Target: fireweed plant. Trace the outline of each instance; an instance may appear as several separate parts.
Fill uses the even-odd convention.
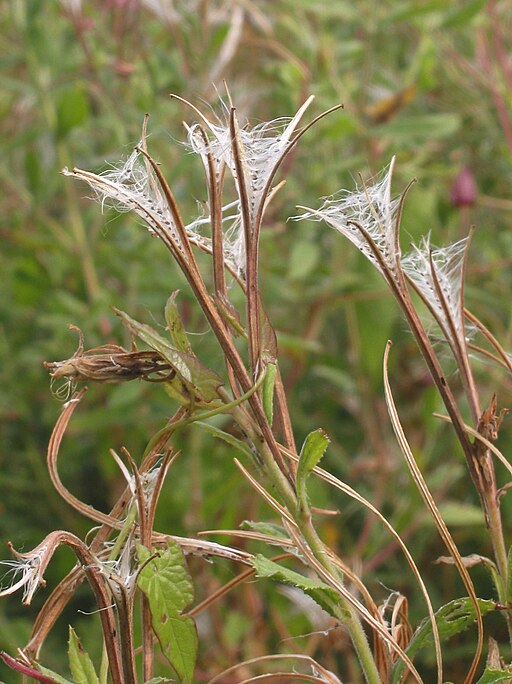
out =
[[[87,579],[97,604],[103,633],[103,656],[97,670],[70,627],[69,664],[74,681],[123,684],[164,681],[193,682],[198,640],[193,618],[237,584],[254,577],[272,579],[311,596],[349,635],[364,680],[370,683],[423,681],[413,661],[422,648],[434,648],[438,683],[443,684],[443,641],[469,627],[476,629],[476,647],[464,681],[476,681],[484,643],[483,614],[500,609],[512,637],[512,620],[508,611],[511,580],[499,502],[508,484],[497,485],[493,460],[497,457],[512,474],[512,467],[495,445],[503,413],[498,413],[495,399],[482,408],[468,354],[480,354],[511,371],[510,359],[490,331],[464,307],[464,277],[470,237],[443,248],[433,248],[428,237],[406,254],[401,253],[399,234],[402,209],[409,185],[397,198],[390,193],[394,161],[376,182],[362,182],[355,192],[342,191],[325,200],[319,209],[301,207],[296,220],[324,221],[354,244],[385,279],[418,345],[447,411],[441,418],[452,425],[482,507],[492,549],[492,558],[479,557],[493,579],[497,600],[478,599],[468,570],[471,560],[460,555],[411,451],[396,409],[387,370],[390,342],[384,352],[384,389],[390,420],[410,473],[448,551],[445,561],[455,565],[468,594],[435,610],[410,551],[386,518],[355,490],[318,465],[330,442],[322,428],[311,432],[297,450],[280,372],[275,333],[262,305],[258,277],[258,244],[265,210],[280,186],[273,183],[280,164],[308,128],[325,115],[298,129],[312,97],[292,117],[254,126],[240,126],[233,106],[224,106],[219,116],[206,115],[187,102],[196,123],[185,125],[189,149],[202,160],[208,192],[208,209],[203,216],[186,226],[160,167],[147,151],[145,120],[139,144],[124,163],[99,175],[76,168],[62,172],[89,185],[100,204],[135,212],[172,255],[184,275],[222,351],[226,367],[212,371],[195,355],[180,317],[177,292],[172,293],[165,308],[166,334],[115,310],[134,339],[130,350],[112,343],[86,350],[80,330],[78,348],[71,359],[46,364],[65,401],[49,443],[47,463],[51,480],[65,501],[96,525],[85,541],[64,530],[53,531],[33,551],[21,553],[10,547],[14,560],[6,561],[2,597],[21,589],[26,606],[44,581],[45,570],[58,546],[67,545],[76,555],[76,565],[50,595],[36,619],[29,643],[17,655],[2,653],[6,665],[42,683],[69,681],[39,664],[40,653],[47,636],[76,589]],[[82,400],[85,382],[122,382],[135,379],[162,384],[178,408],[162,429],[151,438],[138,464],[127,451],[111,452],[125,478],[126,488],[109,513],[102,513],[75,497],[62,483],[57,468],[60,445],[70,419]],[[226,442],[244,458],[234,460],[240,473],[275,512],[277,525],[250,522],[236,534],[279,548],[279,555],[258,555],[198,538],[181,538],[154,530],[155,513],[166,475],[177,455],[171,441],[180,429],[192,425]],[[314,475],[373,512],[399,546],[423,596],[426,618],[411,630],[398,602],[378,606],[361,578],[318,536],[307,486]],[[244,664],[244,680],[340,682],[340,678],[307,655],[265,656]],[[189,554],[227,559],[246,568],[222,590],[193,606],[193,584],[184,558]],[[488,660],[479,682],[502,681],[512,676],[502,660],[495,642],[490,643]],[[459,376],[472,420],[466,425],[450,384]],[[459,372],[446,377],[438,355],[449,350]],[[226,413],[239,429],[223,432],[210,418]],[[153,676],[156,653],[168,663],[169,680]],[[196,258],[199,249],[211,258],[211,277],[205,278]],[[238,664],[211,677],[210,682],[235,681]],[[243,292],[246,311],[237,311],[229,295],[234,287]],[[134,611],[140,611],[142,644],[134,643]],[[416,308],[420,299],[431,314],[428,330]],[[246,678],[251,666],[269,667],[269,674]],[[275,661],[289,665],[275,672]],[[479,335],[485,348],[474,343]]]

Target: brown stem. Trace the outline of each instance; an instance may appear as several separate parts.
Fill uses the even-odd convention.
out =
[[[279,366],[277,368],[277,375],[275,387],[275,399],[276,411],[281,429],[283,434],[283,439],[284,445],[291,451],[295,453],[297,452],[289,410],[284,386]],[[292,472],[295,472],[295,466],[292,461]]]
[[[59,544],[65,544],[72,549],[80,563],[95,597],[102,626],[106,649],[109,661],[109,667],[113,684],[126,684],[129,680],[125,679],[125,674],[120,655],[118,639],[123,635],[118,633],[115,616],[110,595],[107,589],[107,582],[101,571],[96,558],[85,544],[78,537],[68,532],[58,531],[51,534],[54,538],[52,543],[48,543],[48,547],[56,548]]]
[[[52,592],[39,612],[34,623],[30,640],[24,650],[29,655],[37,659],[40,651],[49,633],[79,585],[84,581],[84,575],[80,569],[74,568],[59,584]],[[171,431],[162,436],[155,444],[144,460],[140,468],[141,472],[145,472],[151,468],[158,459],[160,454],[171,436]],[[96,553],[100,551],[110,536],[115,526],[109,522],[101,526],[90,545],[90,553]],[[127,486],[111,510],[110,518],[117,519],[121,517],[132,498],[132,493]],[[180,421],[185,413],[185,409],[180,408],[174,417],[170,419],[169,424],[175,421]]]
[[[402,310],[444,403],[465,456],[469,471],[481,502],[487,527],[489,531],[494,554],[503,583],[507,578],[507,557],[499,508],[497,498],[493,463],[489,453],[483,454],[469,439],[458,407],[424,327],[415,309],[406,285],[405,276],[400,266],[396,273],[392,273],[368,231],[357,222],[351,223],[359,229],[376,259],[380,269]]]
[[[249,391],[252,386],[252,382],[236,348],[207,290],[194,258],[189,256],[191,252],[190,242],[177,206],[171,191],[157,164],[142,148],[138,148],[151,164],[160,183],[166,198],[182,243],[184,254],[163,226],[160,237],[176,259],[216,336],[228,362],[231,366],[240,385],[244,392]],[[261,402],[257,394],[253,394],[248,400],[262,433],[263,439],[268,445],[279,468],[292,484],[293,480],[281,455],[276,441],[265,415]],[[254,301],[250,312],[251,289],[249,282],[247,286],[248,316],[254,317]],[[252,297],[256,296],[256,312],[259,312],[259,301],[257,289],[252,291]],[[252,335],[254,355],[254,343],[259,332],[253,326]],[[244,225],[249,218],[247,204]],[[233,110],[232,118],[234,127],[236,123]],[[141,204],[140,210],[148,212]],[[251,356],[253,361],[258,357]],[[237,162],[241,162],[240,156]],[[236,146],[236,141],[232,144]]]
[[[57,468],[57,462],[60,446],[69,421],[75,409],[85,393],[86,387],[79,392],[74,394],[71,399],[65,404],[53,430],[49,441],[47,453],[47,465],[51,481],[60,496],[73,508],[86,517],[98,523],[109,525],[109,527],[119,529],[123,524],[113,516],[105,514],[86,504],[72,494],[65,488],[60,479]]]
[[[447,339],[451,347],[458,367],[461,373],[462,381],[468,401],[474,422],[476,424],[481,413],[479,404],[478,395],[472,371],[469,362],[464,340],[461,340],[461,336],[464,336],[464,322],[462,314],[462,334],[458,329],[456,323],[453,319],[451,309],[447,301],[438,279],[431,253],[429,256],[431,275],[435,291],[444,313],[448,326],[448,331]],[[461,302],[461,311],[463,310],[463,306]]]
[[[138,146],[137,150],[141,152],[150,164],[157,177],[165,197],[181,242],[181,246],[184,252],[185,259],[189,268],[199,277],[199,272],[195,258],[190,245],[190,241],[180,214],[178,206],[170,187],[161,171],[159,166],[153,158],[148,154],[144,148]],[[175,250],[179,251],[179,245],[175,245]]]
[[[237,118],[233,107],[230,114],[230,126],[232,150],[236,173],[236,178],[241,209],[242,221],[244,232],[246,256],[246,295],[250,366],[254,375],[259,372],[260,351],[259,293],[258,282],[258,242],[253,223],[251,219],[251,213],[243,159],[244,151],[240,141]]]
[[[220,178],[217,178],[217,171],[214,160],[208,148],[208,139],[202,126],[200,129],[207,152],[208,171],[207,176],[210,209],[211,223],[213,267],[213,275],[215,291],[218,295],[225,297],[227,296],[223,242],[222,221],[222,191],[225,165],[220,173]]]
[[[123,680],[123,684],[137,684],[137,676],[134,656],[135,648],[133,638],[133,608],[134,588],[127,588],[120,579],[113,575],[110,580],[112,593],[114,597],[116,606],[119,625],[119,639],[121,646],[121,655],[125,679]]]

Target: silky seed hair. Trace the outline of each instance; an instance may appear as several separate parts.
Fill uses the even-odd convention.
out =
[[[322,220],[350,240],[377,269],[383,274],[382,268],[360,228],[368,234],[382,257],[384,263],[391,273],[397,278],[399,256],[396,252],[396,235],[398,215],[401,198],[391,196],[391,186],[394,161],[394,157],[389,166],[380,177],[371,184],[364,183],[352,191],[341,190],[326,199],[318,210],[308,209],[304,214],[294,217],[294,220]]]

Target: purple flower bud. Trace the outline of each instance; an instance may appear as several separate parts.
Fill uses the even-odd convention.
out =
[[[468,167],[464,167],[459,173],[453,183],[450,194],[450,200],[453,206],[457,207],[472,206],[475,204],[478,192],[475,178],[473,173]]]

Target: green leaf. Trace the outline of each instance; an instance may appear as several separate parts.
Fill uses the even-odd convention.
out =
[[[272,523],[249,521],[251,520],[245,520],[240,525],[241,529],[248,529],[253,530],[265,535],[271,536],[285,540],[289,540],[289,536],[283,527]]]
[[[509,681],[512,677],[512,671],[508,670],[494,669],[487,666],[481,677],[476,684],[493,684],[494,682]]]
[[[355,327],[352,335],[357,335],[356,340],[359,372],[365,375],[368,386],[377,389],[382,387],[382,354],[387,342],[391,338],[396,312],[394,303],[388,296],[358,301],[353,308],[355,316],[350,315],[350,325]],[[372,268],[369,263],[364,265],[366,273],[370,274],[368,267]],[[370,277],[373,283],[374,273]]]
[[[40,673],[44,676],[52,679],[57,684],[74,684],[74,683],[51,670],[51,669],[45,667],[37,663],[35,666]]]
[[[166,384],[166,388],[171,392],[173,397],[182,403],[208,403],[218,398],[216,389],[224,383],[218,374],[204,366],[194,354],[179,350],[148,325],[136,321],[127,314],[114,308],[115,313],[119,316],[128,329],[150,347],[160,353],[173,368],[178,378]]]
[[[172,342],[177,349],[184,352],[192,353],[192,349],[176,305],[176,298],[180,290],[175,290],[168,299],[165,308],[165,317]]]
[[[298,360],[303,362],[309,354],[319,354],[322,350],[322,345],[316,340],[307,340],[300,336],[290,335],[281,331],[279,333],[279,349],[288,353]]]
[[[138,586],[148,599],[152,618],[152,625],[161,647],[163,653],[183,684],[190,684],[193,680],[198,647],[198,640],[194,620],[180,614],[194,599],[193,585],[189,575],[183,553],[179,545],[172,540],[168,540],[168,548],[162,551],[154,548],[151,552],[142,545],[138,545],[137,552],[141,564],[147,563],[138,576]],[[153,554],[157,557],[147,562]]]
[[[227,647],[231,647],[236,648],[247,639],[252,632],[253,634],[254,624],[253,619],[251,615],[235,609],[231,607],[232,608],[223,615],[223,640]]]
[[[243,442],[232,435],[209,423],[202,421],[195,421],[193,425],[201,427],[204,431],[234,447],[242,453],[243,453],[252,461],[254,461],[254,455],[248,446]]]
[[[70,670],[73,678],[76,684],[99,684],[99,680],[94,668],[94,666],[88,654],[84,649],[76,633],[70,625],[69,630],[68,653]]]
[[[300,454],[297,472],[297,494],[302,506],[307,508],[307,501],[306,482],[314,467],[319,463],[325,452],[330,442],[330,440],[324,430],[320,428],[308,434],[305,440]]]
[[[422,35],[418,49],[408,69],[409,79],[412,82],[416,82],[419,92],[430,90],[436,87],[439,81],[438,67],[439,61],[439,57],[438,53],[440,47],[431,35]]]
[[[187,355],[179,351],[147,324],[140,323],[131,318],[128,314],[114,308],[115,313],[118,315],[129,330],[149,346],[160,353],[174,369],[183,381],[188,384],[192,384],[192,374],[187,363]]]
[[[212,298],[222,319],[227,323],[236,337],[242,336],[245,340],[247,338],[247,334],[241,322],[240,314],[236,308],[225,295],[213,294]]]
[[[265,310],[261,301],[260,300],[259,314],[261,353],[262,361],[267,364],[276,362],[278,356],[277,339],[275,331]]]
[[[438,627],[440,640],[442,642],[462,632],[474,624],[475,620],[475,608],[469,596],[448,602],[435,613],[436,622]],[[429,619],[425,619],[414,634],[405,653],[412,659],[422,649],[433,644],[432,627]],[[496,609],[495,602],[491,600],[477,599],[480,612],[482,616]],[[397,661],[393,672],[392,683],[396,684],[400,681],[404,666],[403,661]]]
[[[262,387],[262,401],[265,414],[270,425],[272,425],[273,419],[273,409],[274,391],[277,374],[277,365],[273,363],[268,363],[265,369],[265,375]]]
[[[294,571],[280,565],[268,559],[261,554],[257,554],[252,560],[252,564],[256,571],[257,577],[270,579],[301,589],[304,593],[312,598],[317,604],[331,615],[340,618],[339,598],[340,598],[337,592],[326,584],[319,580],[308,578]]]

